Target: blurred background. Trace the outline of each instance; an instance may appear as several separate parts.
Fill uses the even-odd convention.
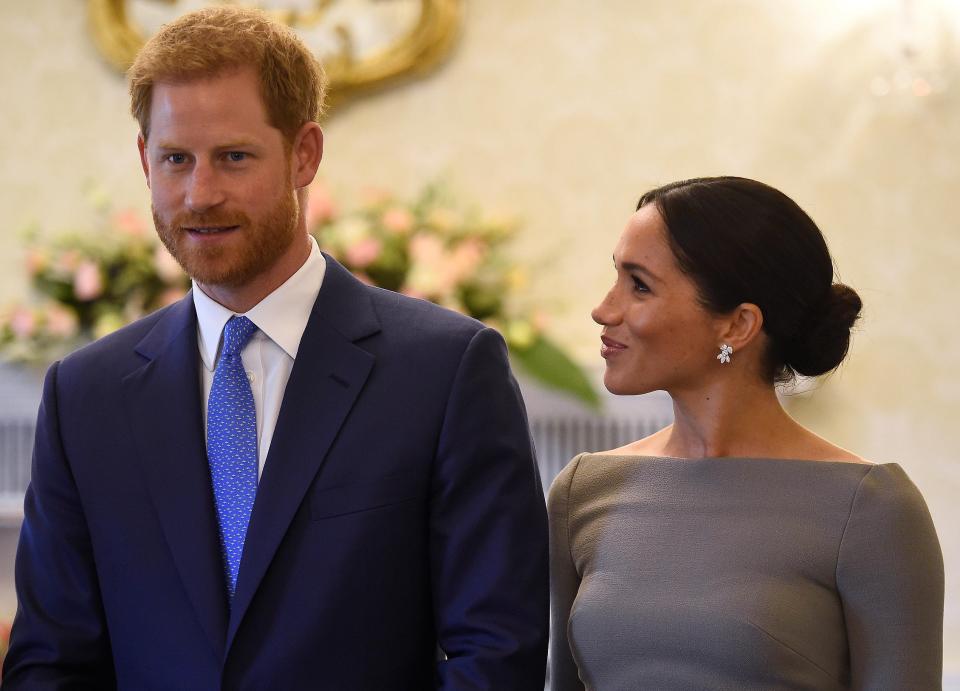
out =
[[[819,223],[831,247],[840,279],[859,290],[866,308],[847,363],[831,377],[804,385],[785,400],[791,412],[816,432],[877,462],[899,462],[924,494],[938,529],[946,563],[945,688],[960,688],[960,486],[960,404],[958,290],[960,252],[960,3],[955,0],[468,0],[435,3],[453,12],[434,48],[397,80],[370,88],[344,79],[325,123],[326,149],[318,195],[329,202],[329,214],[379,198],[415,199],[431,183],[516,230],[505,251],[509,261],[527,271],[514,281],[536,313],[535,325],[599,387],[598,330],[588,316],[613,279],[610,252],[640,193],[653,186],[685,177],[728,174],[757,178],[787,192]],[[107,8],[123,7],[127,20],[147,33],[164,21],[206,3],[170,0],[4,0],[0,5],[0,206],[6,219],[0,234],[0,306],[30,301],[38,242],[65,232],[94,233],[108,214],[114,227],[149,223],[149,200],[136,151],[137,126],[129,114],[126,84],[103,30]],[[276,11],[325,12],[340,29],[310,38],[349,74],[347,56],[377,56],[416,22],[421,2],[402,0],[276,2],[259,3]],[[33,417],[43,364],[0,366],[0,418]],[[18,497],[6,497],[0,534],[0,620],[13,618],[12,561],[19,524]],[[600,396],[600,413],[655,424],[670,413],[662,398],[618,399]],[[598,416],[582,404],[525,382],[532,414],[549,409],[567,417]],[[0,461],[25,452],[11,440],[0,442]],[[569,436],[550,453],[563,456],[579,439]],[[605,438],[581,435],[581,450]]]

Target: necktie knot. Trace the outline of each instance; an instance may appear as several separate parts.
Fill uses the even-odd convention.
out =
[[[237,356],[242,350],[253,334],[257,329],[256,325],[249,319],[244,316],[232,316],[225,325],[222,352],[222,356],[227,357]]]

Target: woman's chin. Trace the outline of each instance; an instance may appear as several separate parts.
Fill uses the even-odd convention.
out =
[[[625,381],[614,373],[608,368],[604,376],[604,386],[611,394],[618,395],[638,395],[648,393],[654,389],[641,386],[636,382]]]

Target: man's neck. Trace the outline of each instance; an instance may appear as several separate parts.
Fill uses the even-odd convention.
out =
[[[209,297],[218,303],[237,314],[243,314],[247,312],[282,285],[302,267],[310,255],[311,249],[310,239],[305,233],[300,240],[294,243],[290,251],[286,253],[269,270],[258,275],[248,282],[239,286],[224,286],[197,282],[197,286]]]

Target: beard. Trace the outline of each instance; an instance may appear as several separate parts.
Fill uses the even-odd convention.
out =
[[[254,222],[244,212],[214,211],[203,213],[180,212],[167,223],[152,205],[154,223],[160,240],[189,276],[200,284],[235,288],[249,283],[257,276],[269,270],[289,248],[296,238],[299,218],[299,209],[292,186],[289,182],[275,205],[258,222]],[[187,228],[212,227],[240,226],[235,230],[226,231],[237,237],[226,238],[226,242],[206,243],[193,241]]]

